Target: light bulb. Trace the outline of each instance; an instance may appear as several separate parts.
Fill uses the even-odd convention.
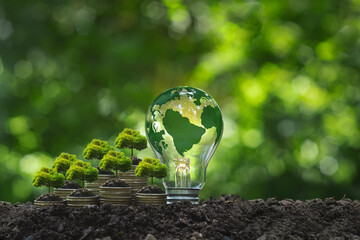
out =
[[[153,102],[150,107],[146,117],[146,132],[148,140],[155,154],[168,168],[168,175],[163,181],[167,195],[167,201],[169,204],[176,201],[188,200],[194,203],[198,203],[200,191],[205,183],[207,166],[221,139],[223,128],[222,114],[217,104],[210,95],[199,89],[191,87],[175,87],[164,92],[157,97]]]

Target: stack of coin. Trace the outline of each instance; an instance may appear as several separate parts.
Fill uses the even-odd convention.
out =
[[[120,172],[119,173],[119,178],[123,181],[130,185],[131,189],[132,197],[133,201],[135,200],[135,196],[137,192],[148,184],[148,178],[146,177],[141,178],[136,176],[135,173],[135,168],[138,166],[136,165],[132,165],[132,170],[124,173]]]
[[[136,203],[137,205],[144,204],[157,205],[166,204],[167,200],[167,195],[164,193],[159,194],[149,193],[136,193]]]
[[[99,174],[98,176],[98,180],[93,182],[87,182],[85,183],[85,187],[90,191],[94,193],[95,195],[99,195],[100,188],[99,187],[105,183],[108,180],[116,178],[116,176],[114,175],[109,175]]]
[[[41,201],[35,200],[34,203],[35,206],[38,207],[50,207],[54,205],[64,205],[65,201],[64,200],[58,201]]]
[[[131,187],[110,187],[100,186],[100,201],[101,205],[105,204],[122,205],[130,205],[131,203]]]
[[[55,194],[61,198],[64,199],[74,191],[77,189],[73,189],[59,188],[54,188],[54,194]]]
[[[69,196],[66,198],[67,206],[72,207],[81,207],[89,205],[98,205],[98,196],[85,196],[87,197],[81,196]]]

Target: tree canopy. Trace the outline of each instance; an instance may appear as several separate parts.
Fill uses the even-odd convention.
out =
[[[63,175],[59,173],[53,169],[42,167],[35,175],[33,178],[32,182],[35,187],[39,187],[44,186],[48,187],[48,191],[50,194],[50,187],[62,187],[64,184],[65,179],[64,175]]]
[[[53,164],[52,167],[56,171],[62,173],[66,173],[66,172],[70,167],[77,159],[76,155],[65,153],[61,153],[56,159]]]
[[[97,180],[98,178],[98,171],[96,168],[92,167],[90,163],[84,162],[80,160],[77,160],[69,169],[66,173],[66,175],[67,179],[72,180],[80,180],[82,184],[82,187],[84,187],[86,181],[92,182]]]
[[[103,170],[113,170],[115,171],[115,175],[118,176],[118,171],[123,172],[125,172],[131,170],[132,166],[132,162],[130,158],[126,157],[124,153],[123,152],[109,151],[103,158],[100,162],[100,169]]]
[[[114,148],[109,145],[107,141],[102,141],[98,139],[93,139],[87,146],[84,151],[84,158],[87,159],[96,159],[101,160],[110,150],[114,150]]]
[[[138,177],[150,177],[151,179],[151,185],[153,185],[153,178],[155,177],[159,179],[163,178],[167,176],[167,167],[166,165],[161,163],[158,159],[152,158],[144,158],[135,169],[135,175]]]
[[[117,138],[115,143],[117,148],[121,149],[126,148],[132,149],[131,150],[131,156],[133,156],[133,149],[140,150],[146,149],[147,147],[147,139],[145,136],[141,135],[139,131],[130,129],[129,128],[125,128],[119,135]]]

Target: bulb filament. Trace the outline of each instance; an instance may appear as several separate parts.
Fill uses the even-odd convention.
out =
[[[182,158],[178,159],[174,159],[175,169],[176,172],[175,177],[175,187],[180,187],[184,188],[191,187],[190,170],[190,159],[188,158]]]

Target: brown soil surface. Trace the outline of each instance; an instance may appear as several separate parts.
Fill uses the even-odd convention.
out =
[[[111,171],[101,170],[100,167],[96,167],[99,173],[99,174],[106,175],[113,175],[115,174]]]
[[[47,193],[42,195],[37,199],[35,200],[42,201],[62,201],[62,199],[58,196],[52,193]]]
[[[108,180],[101,186],[108,187],[129,187],[129,185],[123,181],[119,179],[110,179],[112,180]]]
[[[132,158],[131,156],[132,164],[133,165],[137,165],[143,160],[140,158],[138,158],[134,156]]]
[[[72,181],[71,181],[65,181],[64,186],[60,188],[69,189],[78,189],[82,187],[77,183]]]
[[[142,189],[137,192],[142,193],[149,193],[149,194],[153,193],[157,194],[161,193],[165,193],[162,189],[155,185],[149,185],[142,188]]]
[[[78,189],[72,192],[69,196],[76,197],[86,197],[95,196],[95,194],[88,190],[89,189],[83,188],[85,189],[81,188],[79,189]]]
[[[271,198],[266,201],[259,199],[250,201],[227,195],[220,198],[203,201],[198,205],[193,205],[188,202],[176,203],[172,205],[116,207],[109,205],[78,208],[71,208],[64,206],[54,206],[47,208],[37,208],[30,203],[13,205],[0,201],[0,239],[24,239],[28,240],[37,239],[111,239],[169,239],[219,239],[223,240],[240,239],[359,239],[360,233],[360,202],[356,200],[342,199],[338,201],[331,198],[325,200],[315,199],[307,201],[296,201],[289,199],[279,201]]]

